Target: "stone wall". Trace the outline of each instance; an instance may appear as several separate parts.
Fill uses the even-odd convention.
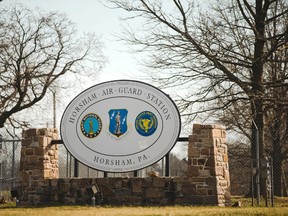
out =
[[[21,190],[20,195],[21,193],[20,201],[25,200],[24,204],[30,205],[30,203],[34,203],[37,196],[34,194],[39,194],[40,186],[46,182],[46,179],[59,179],[58,156],[58,145],[51,145],[51,140],[58,140],[58,133],[57,129],[31,129],[23,131],[22,138],[21,155],[20,162]]]
[[[229,204],[230,196],[230,181],[228,161],[228,153],[226,141],[226,133],[225,129],[218,125],[207,125],[193,124],[193,134],[189,137],[188,156],[188,161],[187,176],[195,178],[191,180],[191,181],[195,188],[194,193],[197,199],[203,198],[204,202],[214,202],[221,206]]]
[[[114,178],[94,178],[89,179],[85,178],[59,179],[58,160],[58,149],[57,145],[51,145],[51,140],[59,137],[56,129],[31,129],[24,131],[21,153],[21,186],[19,190],[20,195],[19,199],[22,206],[48,205],[65,204],[91,204],[92,196],[91,189],[93,186],[99,189],[96,195],[96,203],[107,205],[216,205],[223,206],[229,204],[230,199],[229,192],[229,174],[228,167],[227,148],[225,138],[225,130],[219,126],[215,125],[199,125],[197,124],[193,126],[193,135],[189,136],[188,161],[187,177],[181,177]]]

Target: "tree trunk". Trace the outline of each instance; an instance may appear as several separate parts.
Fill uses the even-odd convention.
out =
[[[258,149],[259,159],[264,158],[264,122],[263,105],[263,101],[258,99],[254,99],[254,104],[252,99],[252,116],[254,116],[254,121],[252,124],[252,132],[251,153],[251,158],[253,162],[253,168],[257,168],[256,164],[258,163],[256,162],[260,163],[260,161],[257,161],[257,147]],[[266,192],[266,185],[264,180],[260,178],[260,194],[265,196]],[[254,188],[254,193],[255,191],[254,197],[258,196],[257,195],[257,189],[256,178],[254,178],[253,186]],[[256,141],[257,138],[257,143]]]

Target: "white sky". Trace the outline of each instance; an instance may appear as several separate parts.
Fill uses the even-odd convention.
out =
[[[63,12],[68,15],[68,18],[77,24],[77,29],[81,32],[95,32],[96,34],[104,44],[103,52],[108,61],[99,76],[99,82],[120,79],[135,79],[135,76],[131,75],[137,73],[139,68],[133,54],[129,53],[127,48],[124,42],[117,41],[117,39],[114,35],[121,32],[121,23],[120,16],[125,14],[125,12],[120,10],[110,9],[106,7],[98,0],[46,0],[15,0],[32,9],[37,8],[48,11],[56,11]]]
[[[126,11],[106,8],[101,2],[105,2],[105,0],[21,0],[5,0],[0,3],[2,4],[9,3],[14,1],[18,2],[31,9],[38,9],[46,11],[58,11],[66,14],[71,21],[75,23],[79,32],[95,32],[96,34],[104,45],[103,52],[108,61],[100,73],[97,80],[83,85],[68,91],[64,97],[61,92],[57,98],[57,112],[56,116],[57,120],[57,128],[58,126],[62,115],[66,107],[71,100],[82,91],[93,85],[106,81],[121,79],[130,79],[142,81],[149,83],[149,80],[143,80],[144,74],[139,71],[144,68],[138,64],[137,59],[141,59],[140,54],[133,54],[129,52],[129,48],[125,42],[119,40],[114,36],[121,33],[121,22],[120,17],[124,17],[129,15]],[[42,107],[31,114],[32,113],[26,111],[19,113],[24,119],[28,118],[33,127],[52,127],[53,123],[53,109],[51,96],[47,96],[41,101]],[[142,24],[132,23],[133,27],[138,27]],[[46,116],[42,114],[46,112]]]
[[[102,51],[107,60],[105,66],[100,73],[97,80],[94,80],[88,83],[85,79],[84,85],[80,85],[66,92],[59,93],[57,97],[57,112],[56,117],[58,126],[64,110],[70,101],[77,95],[84,90],[93,85],[106,81],[121,79],[130,79],[143,81],[143,74],[140,73],[140,66],[138,66],[135,54],[128,53],[129,49],[125,43],[118,40],[115,36],[121,32],[121,23],[120,16],[125,16],[127,12],[119,10],[110,9],[101,4],[101,0],[48,0],[4,0],[1,4],[12,2],[19,2],[31,9],[38,9],[46,11],[58,11],[66,14],[71,21],[75,23],[77,28],[80,33],[85,32],[95,32],[104,46]],[[53,109],[51,96],[46,96],[40,103],[42,107],[33,111],[33,115],[29,112],[26,111],[19,113],[25,119],[29,119],[33,127],[52,127],[53,123]],[[47,115],[42,115],[44,111]]]

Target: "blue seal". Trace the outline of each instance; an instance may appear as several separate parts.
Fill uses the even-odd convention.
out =
[[[128,111],[125,109],[112,109],[108,111],[110,120],[109,125],[109,132],[119,138],[121,136],[125,134],[128,130],[127,121]]]
[[[88,113],[90,114],[85,115],[81,121],[81,130],[84,136],[88,137],[89,138],[94,138],[98,136],[101,131],[102,127],[102,122],[99,116],[93,113]]]
[[[148,111],[143,111],[136,117],[135,124],[135,128],[138,133],[143,136],[151,136],[157,130],[158,122],[157,118],[156,117],[152,112]]]

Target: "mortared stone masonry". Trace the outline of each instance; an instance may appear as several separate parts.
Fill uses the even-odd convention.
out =
[[[18,188],[20,194],[19,199],[21,206],[56,205],[84,204],[91,204],[92,195],[89,189],[94,186],[98,186],[101,196],[101,204],[106,205],[215,205],[222,206],[229,205],[230,201],[230,183],[225,129],[218,125],[207,125],[193,124],[193,133],[189,136],[188,159],[188,166],[186,176],[182,177],[175,176],[171,177],[150,177],[142,178],[138,177],[128,178],[75,178],[67,179],[59,178],[58,159],[58,145],[51,145],[51,140],[58,140],[58,133],[57,129],[30,129],[23,131],[23,137],[21,153],[20,170],[21,174],[20,185]]]

